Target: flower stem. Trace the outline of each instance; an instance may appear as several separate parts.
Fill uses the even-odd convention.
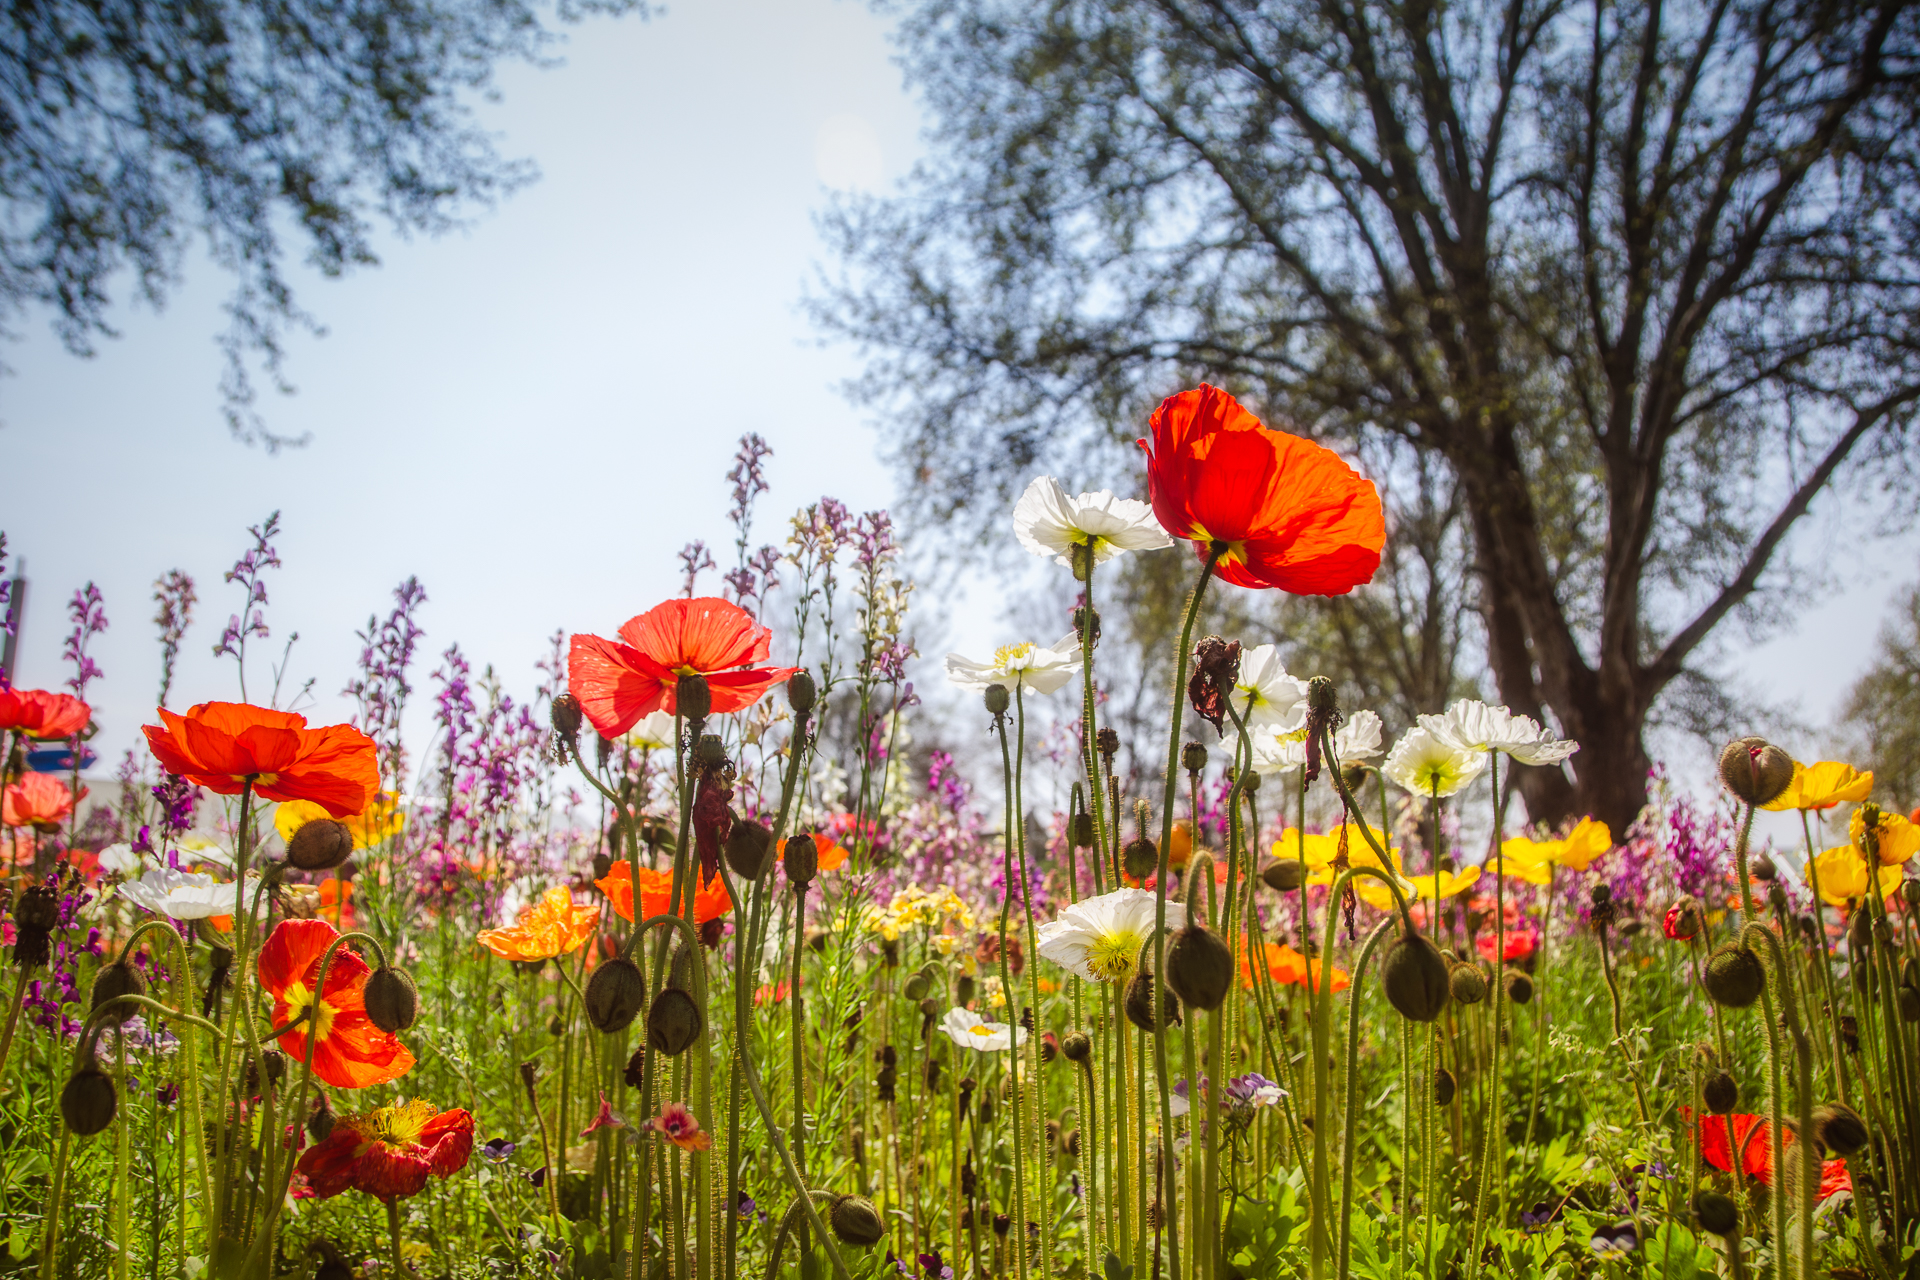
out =
[[[994,714],[994,730],[999,736],[1003,761],[1004,805],[1004,891],[999,923],[999,962],[1003,993],[1011,1026],[1008,1059],[1011,1078],[1014,1189],[1012,1230],[1008,1238],[1015,1255],[1015,1273],[1020,1280],[1027,1280],[1026,1226],[1028,1215],[1025,1163],[1026,1147],[1020,1076],[1020,1021],[1010,965],[1009,934],[1015,880],[1016,814],[1015,778],[1004,713]]]

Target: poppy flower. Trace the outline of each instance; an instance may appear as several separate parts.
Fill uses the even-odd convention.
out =
[[[32,826],[47,832],[54,831],[71,816],[76,801],[89,793],[83,786],[76,797],[67,783],[50,774],[29,772],[18,782],[6,787],[0,798],[0,822],[12,827]]]
[[[1920,827],[1898,814],[1870,805],[1862,805],[1854,811],[1849,822],[1849,832],[1853,845],[1864,856],[1869,856],[1870,848],[1882,866],[1890,866],[1908,861],[1920,852]],[[1868,839],[1869,823],[1872,829],[1872,841]]]
[[[1087,981],[1123,983],[1132,976],[1140,953],[1156,927],[1157,895],[1138,888],[1121,888],[1102,895],[1086,898],[1065,907],[1056,919],[1040,926],[1036,939],[1040,956]],[[1186,908],[1171,899],[1165,903],[1167,928],[1177,930],[1186,924]]]
[[[594,882],[608,897],[618,915],[624,920],[634,921],[634,898],[636,886],[640,895],[641,919],[669,913],[672,887],[671,871],[641,867],[636,871],[628,860],[621,860],[613,864],[607,876]],[[701,882],[694,896],[694,924],[703,925],[729,914],[733,905],[722,879],[716,875]]]
[[[91,718],[90,705],[73,695],[42,690],[0,689],[0,732],[14,731],[39,740],[69,738],[85,729]]]
[[[1322,987],[1327,970],[1321,959],[1309,960],[1299,952],[1284,944],[1264,943],[1263,947],[1270,979],[1280,985],[1306,985],[1310,973],[1315,991]],[[1347,990],[1351,985],[1350,974],[1336,967],[1331,970],[1331,991],[1337,993]],[[1247,954],[1243,949],[1238,957],[1242,985],[1250,988],[1253,984],[1253,975]]]
[[[143,727],[154,755],[166,771],[223,795],[239,795],[251,778],[255,795],[273,801],[311,800],[339,819],[366,811],[378,790],[379,774],[375,745],[370,737],[347,724],[308,729],[304,716],[245,704],[214,702],[195,705],[184,716],[159,708],[162,725]]]
[[[1819,895],[1828,906],[1842,907],[1867,895],[1870,883],[1876,884],[1883,899],[1891,899],[1903,881],[1904,868],[1901,864],[1881,865],[1870,870],[1867,861],[1853,845],[1842,845],[1822,852],[1803,868],[1803,875],[1811,885],[1817,874]]]
[[[1707,1115],[1698,1126],[1701,1156],[1711,1167],[1723,1171],[1732,1171],[1735,1151],[1739,1151],[1743,1173],[1765,1186],[1771,1186],[1773,1160],[1770,1146],[1771,1124],[1763,1116],[1736,1114],[1730,1117]],[[1818,1198],[1823,1200],[1841,1191],[1852,1191],[1852,1181],[1842,1158],[1822,1162]],[[1783,1143],[1783,1157],[1791,1151],[1796,1137],[1789,1128]],[[1684,1107],[1679,1109],[1682,1122],[1693,1125],[1692,1109]],[[1733,1140],[1729,1141],[1729,1118]]]
[[[1051,694],[1063,687],[1079,672],[1083,658],[1079,641],[1070,634],[1043,648],[1030,641],[1002,646],[995,650],[991,661],[982,662],[957,653],[947,654],[945,668],[949,682],[960,688],[982,691],[993,685],[1016,686],[1042,694]]]
[[[625,1123],[612,1109],[605,1091],[601,1090],[599,1094],[599,1108],[597,1113],[581,1131],[580,1136],[588,1136],[602,1129],[625,1127]]]
[[[335,950],[317,1005],[317,1012],[279,1037],[278,1045],[295,1063],[305,1060],[309,1032],[315,1037],[313,1071],[324,1083],[341,1088],[362,1088],[395,1080],[411,1069],[416,1061],[398,1037],[375,1026],[365,1010],[364,988],[371,971],[364,960],[348,946]],[[315,989],[322,957],[339,932],[322,920],[281,921],[259,953],[257,968],[262,988],[274,997],[273,1024],[282,1025],[316,1005]],[[328,1195],[355,1183],[349,1181],[319,1195]],[[471,1145],[470,1118],[467,1146]]]
[[[353,880],[330,877],[320,882],[318,889],[318,914],[343,929],[351,929],[355,923],[355,915],[352,903]]]
[[[1425,728],[1411,729],[1398,740],[1382,765],[1384,775],[1403,789],[1422,797],[1441,798],[1453,795],[1474,781],[1487,767],[1486,753],[1461,748],[1435,736]]]
[[[948,1010],[941,1024],[941,1030],[958,1045],[979,1052],[993,1052],[1004,1051],[1026,1042],[1029,1033],[1023,1028],[1013,1027],[1005,1023],[987,1021],[968,1009],[957,1006]]]
[[[417,1100],[338,1118],[328,1137],[301,1155],[296,1170],[307,1178],[315,1196],[324,1199],[352,1188],[388,1203],[420,1193],[431,1174],[445,1178],[467,1166],[473,1148],[474,1120],[464,1108],[440,1112],[429,1101]]]
[[[522,962],[542,961],[578,950],[594,932],[599,912],[594,907],[576,905],[567,886],[556,886],[546,891],[542,898],[522,912],[514,925],[480,932],[475,940],[493,953],[507,959]]]
[[[646,1121],[641,1127],[657,1132],[681,1149],[692,1152],[703,1151],[711,1147],[713,1140],[711,1135],[703,1131],[693,1113],[683,1103],[667,1103],[659,1115]]]
[[[1871,792],[1874,778],[1872,771],[1858,771],[1844,762],[1824,761],[1808,766],[1796,761],[1788,787],[1777,798],[1760,807],[1767,810],[1825,811],[1843,803],[1858,803],[1867,799]]]
[[[815,832],[810,834],[816,849],[816,872],[826,872],[835,870],[844,864],[850,855],[847,849],[835,842],[831,836],[824,832]],[[775,855],[775,860],[783,863],[785,842],[783,840]]]
[[[1069,496],[1055,478],[1043,475],[1032,480],[1014,507],[1013,518],[1016,535],[1022,546],[1036,555],[1051,556],[1062,566],[1074,568],[1074,547],[1088,547],[1096,565],[1127,551],[1164,549],[1173,543],[1158,526],[1148,503],[1118,498],[1108,489]]]
[[[680,675],[706,675],[715,713],[735,712],[754,705],[770,688],[792,676],[798,668],[763,667],[770,651],[771,632],[736,604],[717,598],[672,599],[630,620],[617,630],[618,642],[587,634],[575,634],[570,645],[568,684],[595,730],[609,738],[618,737],[654,710],[676,714],[675,686]]]
[[[1419,715],[1418,725],[1436,739],[1462,750],[1482,754],[1492,751],[1503,752],[1520,764],[1545,765],[1561,762],[1580,748],[1576,742],[1556,738],[1552,732],[1530,717],[1513,713],[1504,705],[1492,706],[1474,699],[1457,699],[1443,715]]]
[[[1329,450],[1305,439],[1267,428],[1227,392],[1205,385],[1166,399],[1150,417],[1150,438],[1137,441],[1148,457],[1149,494],[1155,515],[1170,535],[1191,541],[1204,560],[1213,541],[1229,545],[1215,567],[1221,579],[1243,587],[1280,589],[1294,594],[1338,596],[1370,581],[1378,567],[1385,536],[1383,510],[1375,487]]]
[[[1538,948],[1539,933],[1531,928],[1521,929],[1509,929],[1504,934],[1504,948],[1503,961],[1508,962],[1523,960],[1532,955]],[[1492,960],[1497,936],[1493,931],[1483,931],[1476,937],[1476,948],[1481,957]]]

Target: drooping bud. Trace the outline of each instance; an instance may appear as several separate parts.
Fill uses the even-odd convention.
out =
[[[63,1088],[59,1102],[63,1120],[75,1136],[86,1137],[102,1132],[111,1125],[117,1110],[117,1095],[111,1078],[94,1063],[89,1055],[88,1064],[74,1073]]]
[[[89,1011],[96,1011],[119,996],[146,996],[148,989],[147,982],[133,965],[123,960],[101,968],[95,979],[91,991]],[[111,1006],[100,1018],[101,1025],[116,1026],[123,1024],[143,1009],[137,1005],[130,1002]]]
[[[1091,1054],[1091,1040],[1085,1033],[1076,1031],[1066,1034],[1061,1043],[1061,1051],[1068,1061],[1078,1064],[1088,1062]]]
[[[1437,1068],[1433,1078],[1433,1094],[1435,1105],[1443,1107],[1452,1103],[1457,1091],[1457,1082],[1452,1073],[1444,1068]]]
[[[787,681],[786,692],[790,706],[797,716],[808,716],[814,708],[817,700],[817,686],[813,677],[807,671],[798,671]]]
[[[589,1022],[600,1032],[616,1032],[625,1029],[640,1012],[646,1001],[646,982],[637,965],[624,957],[617,957],[598,966],[589,980],[585,992],[585,1009]]]
[[[1011,705],[1010,693],[1006,686],[998,683],[987,686],[984,692],[984,705],[990,715],[997,717],[1005,714]]]
[[[1448,987],[1453,999],[1460,1004],[1470,1006],[1480,1003],[1487,996],[1487,983],[1484,975],[1477,966],[1469,964],[1456,964],[1448,974]]]
[[[611,872],[614,860],[607,852],[595,853],[592,863],[593,877],[596,881],[607,878]]]
[[[1840,1157],[1852,1156],[1866,1147],[1870,1135],[1864,1122],[1857,1112],[1843,1104],[1831,1104],[1814,1109],[1813,1126],[1816,1136],[1823,1145]]]
[[[885,1237],[885,1225],[877,1208],[867,1198],[851,1195],[842,1195],[834,1200],[828,1215],[829,1225],[842,1243],[858,1247],[871,1247]]]
[[[678,676],[674,688],[675,704],[678,715],[691,724],[701,724],[712,714],[712,700],[710,687],[706,676],[696,673]]]
[[[648,1011],[647,1024],[648,1045],[668,1057],[679,1055],[695,1042],[704,1026],[704,1017],[694,999],[685,991],[675,987],[667,987],[661,991]]]
[[[1175,932],[1168,949],[1166,961],[1168,985],[1185,1005],[1212,1012],[1221,1007],[1231,987],[1235,968],[1232,953],[1225,943],[1197,920]]]
[[[1297,891],[1304,882],[1304,864],[1296,859],[1279,858],[1272,861],[1261,871],[1262,879],[1267,886],[1278,892],[1284,893]]]
[[[1728,941],[1715,948],[1706,964],[1703,981],[1710,997],[1721,1006],[1738,1009],[1749,1007],[1758,1000],[1765,985],[1764,968],[1755,952],[1736,941]]]
[[[1749,873],[1752,880],[1768,883],[1775,881],[1779,871],[1771,858],[1764,854],[1756,854],[1750,859]]]
[[[1073,848],[1089,848],[1093,846],[1095,838],[1094,820],[1090,813],[1082,812],[1073,816],[1068,829]]]
[[[902,988],[903,993],[908,1000],[916,1003],[928,997],[931,981],[927,974],[921,971],[917,971],[908,977]]]
[[[1125,845],[1122,855],[1123,869],[1128,877],[1136,882],[1141,881],[1154,874],[1158,870],[1159,853],[1155,843],[1143,835]]]
[[[736,818],[724,847],[724,855],[728,865],[734,872],[750,882],[757,881],[765,871],[771,860],[772,842],[771,832],[762,824],[754,820]]]
[[[1763,806],[1778,797],[1793,780],[1793,760],[1786,752],[1757,736],[1749,736],[1731,742],[1722,751],[1719,762],[1719,773],[1724,785],[1739,799],[1755,807]]]
[[[370,974],[364,989],[366,1010],[370,1021],[383,1031],[395,1033],[409,1029],[416,1021],[418,1004],[417,986],[407,971],[384,965]]]
[[[353,838],[351,829],[344,823],[328,818],[315,818],[301,825],[288,843],[286,858],[287,864],[304,871],[319,871],[332,869],[344,863],[353,853]]]
[[[818,848],[812,834],[803,834],[786,839],[782,847],[784,868],[789,884],[797,890],[802,890],[811,883],[817,872],[818,864]]]
[[[1509,1001],[1514,1004],[1525,1005],[1530,1003],[1534,993],[1534,983],[1529,975],[1519,970],[1509,969],[1504,972],[1502,980],[1504,990]]]
[[[1151,1032],[1163,1027],[1178,1025],[1181,1019],[1179,1004],[1173,992],[1164,988],[1159,989],[1159,1013],[1156,1021],[1155,1006],[1156,984],[1152,972],[1142,969],[1135,973],[1126,990],[1124,1010],[1127,1017],[1138,1029]]]
[[[306,1122],[306,1130],[310,1138],[316,1143],[325,1141],[333,1130],[336,1120],[327,1097],[324,1091],[316,1091],[311,1113]]]
[[[1730,1236],[1738,1229],[1739,1223],[1738,1207],[1732,1198],[1707,1188],[1694,1193],[1691,1202],[1691,1208],[1697,1225],[1705,1232],[1725,1238]]]
[[[577,754],[579,734],[582,726],[583,710],[579,699],[570,693],[561,693],[553,699],[550,712],[551,723],[554,731],[568,746],[573,753]]]
[[[1418,932],[1404,932],[1388,951],[1381,968],[1383,990],[1393,1007],[1412,1022],[1432,1022],[1444,1010],[1449,994],[1447,965],[1434,944]]]
[[[1703,1086],[1703,1099],[1709,1112],[1729,1116],[1738,1104],[1738,1085],[1734,1078],[1725,1070],[1717,1070],[1708,1076]]]

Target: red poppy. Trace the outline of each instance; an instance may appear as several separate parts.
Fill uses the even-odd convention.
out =
[[[1510,962],[1525,959],[1538,949],[1539,933],[1531,928],[1508,928],[1504,933],[1504,961]],[[1496,933],[1490,930],[1484,930],[1476,938],[1476,948],[1479,954],[1488,960],[1492,960],[1496,941]]]
[[[1382,507],[1375,488],[1330,450],[1302,438],[1269,429],[1225,391],[1204,385],[1166,399],[1149,420],[1152,440],[1137,441],[1147,454],[1150,497],[1156,517],[1169,534],[1194,542],[1203,560],[1213,540],[1229,544],[1215,570],[1223,580],[1248,588],[1274,588],[1302,595],[1338,596],[1370,581],[1380,562],[1385,533]]]
[[[415,1195],[424,1188],[430,1174],[445,1178],[467,1166],[473,1146],[474,1120],[464,1108],[439,1113],[431,1102],[417,1101],[379,1108],[369,1112],[339,1117],[328,1137],[300,1156],[296,1170],[308,1180],[314,1196],[323,1199],[354,1188],[388,1203]]]
[[[72,813],[76,801],[88,794],[88,789],[82,786],[77,797],[71,792],[67,783],[52,775],[40,773],[26,773],[18,783],[7,786],[0,798],[0,822],[9,827],[33,826],[43,831],[55,831]]]
[[[85,728],[92,718],[88,703],[72,695],[41,690],[0,689],[0,732],[17,731],[38,739],[70,738]]]
[[[183,716],[158,708],[163,725],[143,727],[155,756],[165,770],[223,795],[239,795],[250,777],[257,796],[274,801],[311,800],[339,819],[366,811],[379,788],[379,769],[373,740],[348,724],[309,729],[303,716],[244,704],[215,702],[195,705]]]
[[[720,598],[672,599],[630,620],[618,630],[619,642],[579,633],[571,638],[568,687],[579,700],[587,717],[601,735],[614,738],[655,710],[676,714],[675,686],[680,675],[701,674],[708,678],[714,713],[735,712],[751,706],[769,690],[799,669],[756,666],[769,656],[771,632],[740,607]]]
[[[1731,1115],[1733,1140],[1730,1146],[1728,1135],[1728,1117],[1708,1114],[1699,1127],[1701,1154],[1709,1165],[1722,1171],[1732,1171],[1734,1149],[1739,1148],[1743,1173],[1755,1179],[1763,1186],[1771,1186],[1772,1174],[1771,1136],[1772,1126],[1765,1117],[1747,1114]],[[1822,1200],[1841,1191],[1852,1191],[1852,1183],[1843,1158],[1823,1161],[1818,1198]],[[1790,1152],[1795,1140],[1794,1132],[1787,1130],[1782,1156]],[[1683,1107],[1679,1109],[1683,1122],[1692,1124],[1691,1109]]]
[[[278,1037],[278,1045],[296,1063],[305,1059],[309,1029],[315,1033],[314,1074],[327,1084],[341,1088],[362,1088],[395,1080],[410,1070],[416,1061],[398,1037],[374,1026],[365,1009],[364,989],[371,971],[363,959],[347,945],[335,950],[318,1004],[319,1012]],[[279,923],[258,956],[259,982],[274,999],[273,1024],[282,1026],[315,1004],[314,991],[321,959],[338,932],[326,921],[289,919]]]
[[[637,884],[641,900],[641,920],[669,913],[672,885],[672,872],[644,867],[635,870],[629,861],[621,860],[612,864],[608,875],[594,882],[605,893],[619,916],[630,921],[634,920],[634,892]],[[733,906],[723,880],[717,875],[701,879],[694,897],[695,925],[704,925],[727,915]]]

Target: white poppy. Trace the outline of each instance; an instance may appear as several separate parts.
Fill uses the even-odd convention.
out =
[[[641,750],[662,749],[671,750],[677,748],[677,734],[674,716],[657,709],[639,721],[626,736],[630,745]]]
[[[1061,566],[1073,567],[1073,548],[1082,545],[1091,546],[1094,563],[1101,563],[1127,551],[1162,549],[1172,545],[1172,540],[1156,521],[1149,503],[1116,497],[1111,491],[1100,490],[1069,497],[1054,478],[1042,475],[1031,482],[1016,504],[1013,515],[1015,533],[1022,546],[1037,555],[1054,557]]]
[[[1285,773],[1305,766],[1306,736],[1303,727],[1288,732],[1264,733],[1252,737],[1253,764],[1260,773]],[[1336,755],[1343,764],[1372,758],[1381,754],[1382,722],[1377,714],[1366,709],[1352,714],[1334,733],[1333,744]]]
[[[1577,742],[1557,738],[1532,717],[1514,714],[1505,706],[1490,706],[1477,700],[1463,699],[1453,703],[1444,715],[1423,715],[1418,719],[1421,727],[1448,744],[1473,752],[1501,751],[1522,764],[1543,765],[1558,763],[1580,749]]]
[[[963,1007],[957,1006],[949,1010],[943,1021],[941,1029],[958,1045],[981,1052],[1004,1051],[1016,1044],[1024,1044],[1027,1036],[1025,1028],[1014,1028],[1005,1023],[989,1022]]]
[[[1048,647],[1040,647],[1030,642],[1000,647],[989,664],[976,662],[955,653],[946,657],[946,669],[949,681],[958,687],[983,690],[996,683],[1011,688],[1016,684],[1040,694],[1051,694],[1061,688],[1081,669],[1082,654],[1077,638],[1070,634]]]
[[[1266,644],[1243,652],[1232,703],[1251,729],[1272,726],[1280,733],[1299,729],[1306,721],[1306,682],[1288,673],[1274,645]]]
[[[1142,947],[1153,937],[1156,921],[1156,894],[1143,889],[1126,887],[1067,906],[1056,919],[1039,927],[1037,941],[1039,954],[1082,978],[1092,981],[1117,982],[1130,978]],[[1186,925],[1186,907],[1170,899],[1166,905],[1166,926],[1171,932]]]
[[[234,914],[236,889],[232,883],[216,881],[211,874],[181,871],[170,867],[158,867],[146,871],[140,879],[119,885],[117,891],[123,898],[152,913],[180,920],[200,919],[212,916]],[[249,876],[246,883],[246,899],[253,903],[259,882],[259,877]],[[263,911],[266,904],[262,896],[259,907]]]
[[[214,840],[202,835],[190,833],[180,837],[174,846],[182,861],[198,861],[230,869],[233,865],[233,855]]]
[[[1487,765],[1486,755],[1440,739],[1423,727],[1410,730],[1394,746],[1382,766],[1382,772],[1400,787],[1421,796],[1444,797],[1453,795],[1477,778]]]
[[[99,866],[105,871],[127,877],[131,877],[139,872],[143,864],[141,857],[129,843],[117,843],[108,846],[101,850],[98,856]]]

